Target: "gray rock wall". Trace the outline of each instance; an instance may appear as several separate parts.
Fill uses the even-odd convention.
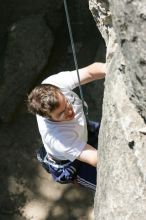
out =
[[[142,116],[146,119],[146,1],[144,0],[140,1],[136,0],[130,1],[129,0],[117,2],[116,0],[111,0],[110,3],[112,14],[113,21],[115,30],[117,35],[117,39],[125,59],[126,66],[130,69],[124,73],[126,78],[125,82],[127,87],[128,95],[131,98],[135,105],[139,110]],[[130,83],[129,79],[130,77]]]
[[[105,88],[103,104],[103,114],[99,138],[99,146],[100,164],[98,169],[97,182],[97,188],[95,198],[95,219],[102,220],[146,220],[146,165],[146,106],[146,55],[146,4],[144,0],[140,1],[132,0],[121,1],[109,0],[109,9],[107,1],[89,1],[91,11],[96,22],[100,27],[101,32],[106,42],[107,48],[107,70],[108,74],[105,81]],[[110,14],[112,20],[108,19],[106,25],[102,22],[108,18]],[[99,17],[99,11],[103,12]]]

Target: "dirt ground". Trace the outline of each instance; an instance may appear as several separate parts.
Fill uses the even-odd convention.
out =
[[[53,182],[51,177],[39,164],[36,159],[36,149],[41,146],[42,142],[38,131],[35,116],[31,115],[27,112],[25,101],[24,101],[16,113],[14,118],[10,123],[6,124],[1,123],[0,128],[0,147],[1,151],[0,158],[0,220],[89,220],[93,219],[93,215],[94,193],[89,190],[71,185],[63,185]],[[54,48],[53,53],[48,62],[48,65],[45,69],[42,75],[38,80],[38,83],[49,74],[57,73],[59,71],[69,69],[69,70],[74,68],[72,56],[68,42],[64,42],[64,37],[60,35]],[[79,67],[93,62],[96,55],[97,48],[101,46],[97,44],[97,39],[95,34],[89,41],[87,38],[85,42],[79,42],[76,44],[77,48]],[[89,98],[87,87],[83,89],[85,90],[88,103],[91,107],[90,112],[91,119],[100,118],[100,114],[96,115],[100,104],[95,108],[95,103],[91,96]],[[96,93],[96,85],[93,84],[93,88]],[[100,97],[99,102],[100,103],[101,99]]]
[[[21,109],[21,112],[17,116],[17,120],[10,125],[5,125],[1,127],[1,143],[1,153],[0,157],[1,165],[1,193],[0,216],[0,220],[15,220],[28,219],[32,220],[59,219],[69,220],[78,219],[90,219],[93,206],[93,192],[81,188],[77,188],[71,185],[62,185],[53,182],[51,176],[36,162],[35,153],[36,149],[41,145],[41,141],[37,129],[35,118],[27,113],[25,109]]]

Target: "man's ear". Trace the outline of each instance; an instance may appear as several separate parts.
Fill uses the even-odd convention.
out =
[[[45,117],[47,118],[47,119],[51,121],[56,122],[50,115]]]
[[[47,119],[52,121],[53,120],[51,116],[46,116]]]

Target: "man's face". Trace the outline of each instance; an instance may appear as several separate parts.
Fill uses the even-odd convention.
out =
[[[72,120],[75,116],[75,114],[72,106],[68,101],[63,94],[58,94],[59,105],[60,106],[49,115],[51,115],[51,119],[54,121],[59,121],[57,122],[66,121]]]

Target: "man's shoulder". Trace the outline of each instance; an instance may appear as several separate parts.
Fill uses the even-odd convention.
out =
[[[41,84],[47,84],[45,83],[53,84],[54,82],[59,80],[62,79],[63,76],[68,74],[70,72],[68,71],[63,71],[56,73],[49,76],[41,82],[43,83]]]
[[[42,84],[51,84],[56,86],[62,89],[65,89],[72,90],[76,87],[78,86],[78,82],[76,78],[76,74],[75,71],[64,71],[60,72],[56,74],[50,76],[44,80],[43,79]]]

